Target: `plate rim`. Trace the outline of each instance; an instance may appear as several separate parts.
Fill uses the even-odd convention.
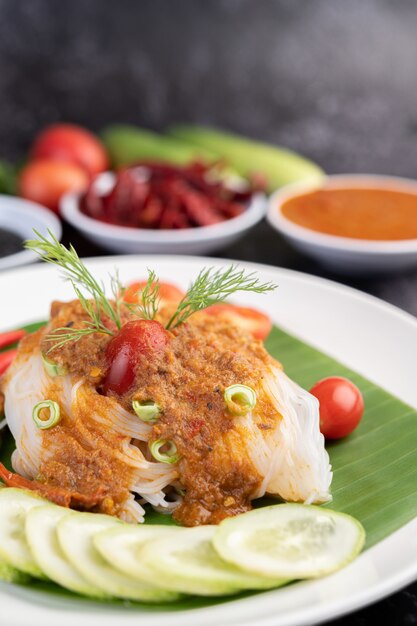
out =
[[[103,265],[110,263],[116,266],[119,262],[129,266],[137,262],[144,265],[152,259],[156,262],[168,262],[172,264],[183,263],[190,266],[196,263],[209,263],[216,266],[235,263],[252,270],[274,272],[286,275],[290,280],[303,281],[324,286],[331,290],[335,289],[341,293],[348,293],[352,297],[372,304],[378,308],[384,310],[417,332],[417,319],[411,314],[392,304],[357,289],[332,280],[289,269],[264,264],[214,257],[179,255],[109,255],[84,259],[87,263]],[[277,621],[277,615],[274,611],[272,595],[279,594],[279,590],[267,592],[262,597],[270,596],[270,611],[251,622],[243,621],[242,624],[256,624],[260,626],[273,626],[277,624],[288,626],[299,626],[318,623],[341,616],[369,605],[402,588],[417,578],[417,561],[390,576],[383,578],[370,588],[354,594],[353,601],[351,596],[343,598],[307,609],[301,609],[289,616],[285,616],[285,621]],[[237,603],[240,603],[243,611],[252,598],[242,598],[206,608],[199,608],[185,611],[146,613],[134,613],[135,619],[141,616],[143,623],[156,624],[157,622],[147,617],[159,615],[162,623],[162,616],[175,615],[181,617],[184,624],[192,624],[193,617],[201,618],[205,615],[219,618],[222,612],[226,612],[226,620],[222,624],[235,624],[228,619],[237,611]],[[24,275],[27,280],[27,274],[47,274],[55,269],[36,264],[29,267],[6,270],[0,274],[0,281],[12,275]],[[416,518],[368,550],[364,554],[368,554],[383,549],[387,541],[395,541],[397,536],[404,534],[407,529],[417,530],[417,518]],[[109,614],[120,619],[122,623],[130,624],[132,612],[125,613],[121,610],[112,610]],[[1,582],[0,587],[0,597],[7,599],[14,595],[7,592],[8,587]],[[78,616],[76,612],[71,611],[72,619]],[[90,611],[86,613],[90,620],[93,616]],[[97,619],[102,619],[101,613],[97,611]],[[362,553],[355,562],[363,560]],[[27,611],[33,605],[28,602]],[[306,582],[297,584],[305,586]],[[267,603],[263,601],[263,609]],[[11,622],[17,626],[19,622]]]

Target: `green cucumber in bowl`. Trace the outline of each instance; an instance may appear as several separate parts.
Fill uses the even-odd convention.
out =
[[[173,127],[168,130],[169,135],[176,139],[214,152],[222,158],[241,175],[247,177],[255,173],[259,173],[266,177],[269,192],[289,183],[304,180],[320,181],[324,175],[323,170],[313,162],[290,150],[280,147],[242,137],[231,133],[200,126],[179,125]]]
[[[95,547],[93,540],[95,535],[104,530],[124,524],[120,520],[104,515],[93,513],[80,513],[72,512],[57,523],[57,534],[60,546],[67,559],[90,584],[98,587],[109,597],[115,597],[146,602],[157,602],[170,601],[173,597],[171,593],[149,583],[141,583],[132,577],[117,570],[101,555]]]
[[[254,575],[269,577],[287,577],[293,579],[315,578],[329,574],[341,568],[353,560],[362,549],[365,539],[365,532],[359,521],[349,515],[310,505],[287,503],[257,509],[233,518],[226,519],[219,525],[213,538],[213,544],[218,554],[228,562]]]
[[[78,571],[65,556],[59,544],[56,529],[60,520],[69,515],[68,509],[51,504],[34,508],[29,511],[26,518],[26,536],[32,554],[40,569],[53,581],[70,590],[90,597],[103,598],[108,596],[100,588],[92,584],[84,577]]]
[[[38,565],[32,555],[26,538],[25,529],[25,522],[27,514],[32,509],[47,504],[47,501],[33,493],[22,489],[5,487],[0,489],[0,560],[13,569],[9,572],[12,576],[14,569],[38,578],[45,579],[45,575]]]
[[[101,137],[106,148],[113,166],[117,168],[121,166],[130,165],[142,160],[161,161],[177,165],[186,165],[195,160],[202,160],[206,162],[212,162],[217,160],[217,155],[210,150],[203,147],[193,145],[175,138],[157,134],[151,131],[128,125],[114,125],[102,130]]]
[[[167,535],[154,540],[147,541],[143,548],[137,552],[138,561],[146,568],[149,582],[162,585],[171,590],[194,595],[211,596],[231,595],[247,589],[266,589],[278,587],[286,583],[288,579],[267,579],[261,576],[249,574],[221,559],[212,546],[212,539],[216,530],[216,526],[201,526],[185,529],[173,535]]]

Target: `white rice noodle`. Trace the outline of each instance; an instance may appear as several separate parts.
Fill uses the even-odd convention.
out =
[[[39,350],[31,356],[24,354],[17,357],[8,371],[3,385],[5,396],[5,412],[7,423],[16,442],[17,448],[12,457],[13,466],[16,471],[29,478],[37,476],[42,448],[42,434],[32,420],[32,410],[35,404],[45,399],[50,380],[43,366]]]
[[[120,517],[123,521],[130,523],[143,523],[144,521],[145,511],[139,502],[135,498],[135,496],[131,493],[124,503],[121,510]]]
[[[258,491],[253,497],[260,497],[266,494],[277,495],[287,501],[303,502],[307,504],[330,501],[330,487],[332,475],[328,454],[324,446],[324,438],[319,429],[319,405],[317,399],[288,378],[284,372],[278,368],[271,368],[270,375],[264,376],[263,389],[276,409],[277,413],[276,427],[271,430],[260,430],[256,425],[256,421],[252,414],[241,419],[241,428],[245,428],[245,434],[250,457],[263,479]]]
[[[183,496],[177,493],[171,493],[169,502],[165,502],[163,506],[154,506],[155,510],[163,514],[170,515],[183,501]]]
[[[147,460],[140,449],[131,443],[133,439],[145,442],[149,440],[152,427],[124,409],[114,400],[100,396],[82,379],[75,380],[70,375],[52,379],[45,371],[39,350],[30,355],[20,355],[15,361],[9,371],[5,383],[5,412],[7,422],[15,440],[17,448],[12,457],[12,463],[15,471],[29,478],[35,478],[39,472],[40,463],[55,453],[52,445],[45,449],[42,445],[42,431],[37,428],[32,419],[32,410],[34,405],[50,396],[53,388],[53,395],[68,419],[74,420],[77,439],[81,444],[91,448],[96,444],[96,434],[90,431],[82,418],[86,403],[89,407],[88,420],[94,420],[100,429],[122,436],[118,448],[114,448],[114,454],[130,468],[131,483],[128,487],[131,493],[122,507],[121,518],[131,522],[143,522],[145,509],[136,501],[136,495],[155,506],[167,510],[172,509],[173,503],[166,500],[166,495],[163,490],[179,476],[177,470],[171,465]]]
[[[98,422],[109,428],[113,431],[130,438],[137,439],[141,441],[148,441],[153,427],[143,422],[138,417],[127,411],[120,405],[115,402],[113,408],[106,415],[96,414],[94,415],[94,419]]]

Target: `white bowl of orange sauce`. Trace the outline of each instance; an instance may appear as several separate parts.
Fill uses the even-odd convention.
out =
[[[267,218],[270,225],[284,236],[294,248],[318,261],[333,271],[348,274],[365,274],[398,271],[417,266],[417,181],[398,177],[358,174],[331,175],[318,182],[298,182],[281,188],[270,197]]]

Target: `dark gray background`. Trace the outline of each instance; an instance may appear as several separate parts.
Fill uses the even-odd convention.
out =
[[[0,0],[0,158],[21,159],[36,130],[53,121],[62,120],[82,123],[97,131],[110,122],[129,122],[159,129],[177,121],[210,123],[299,150],[316,161],[329,172],[372,172],[417,177],[417,0],[117,0]],[[333,277],[290,249],[263,223],[236,245],[219,255],[280,265]],[[417,624],[417,584],[370,608],[336,622],[340,625],[365,626],[375,620],[388,625]],[[355,280],[339,278],[417,314],[417,270],[401,275]],[[84,254],[104,253],[66,228],[65,240],[72,239]]]

